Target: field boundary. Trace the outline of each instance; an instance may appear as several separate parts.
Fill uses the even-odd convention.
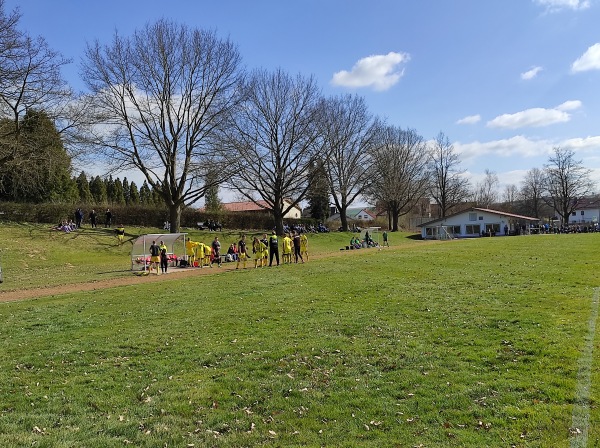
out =
[[[587,446],[589,427],[590,405],[591,374],[593,359],[593,349],[598,315],[600,288],[594,288],[594,292],[592,300],[592,305],[588,325],[588,331],[585,337],[585,343],[582,354],[578,363],[578,370],[574,404],[570,431],[571,437],[570,448],[582,448]]]

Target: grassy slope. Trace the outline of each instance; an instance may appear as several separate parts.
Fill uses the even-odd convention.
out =
[[[597,266],[595,251],[600,235],[582,234],[485,239],[432,243],[404,240],[398,249],[348,252],[299,266],[255,270],[121,288],[50,299],[4,304],[0,308],[0,446],[124,446],[250,446],[568,446],[578,366],[587,332]],[[314,252],[332,252],[345,242],[345,235],[334,234],[312,238]],[[597,387],[593,387],[590,444],[598,443]],[[95,247],[108,260],[119,249]],[[598,363],[593,363],[593,384],[598,384]],[[51,237],[31,235],[42,246]]]
[[[114,230],[101,228],[93,229],[87,227],[69,234],[51,230],[50,226],[26,224],[12,224],[0,223],[0,233],[6,237],[0,242],[0,262],[4,270],[5,283],[0,286],[0,291],[14,290],[92,281],[129,276],[131,265],[130,254],[133,242],[138,236],[147,233],[159,233],[163,231],[155,228],[127,228],[124,246],[118,246]],[[310,251],[323,255],[337,251],[348,243],[351,234],[337,233],[310,235]],[[202,241],[209,244],[217,234],[225,249],[233,242],[237,242],[241,235],[239,231],[207,232],[189,230],[189,237],[196,241]],[[414,244],[414,241],[404,238],[408,234],[402,234],[403,244]],[[255,233],[248,233],[249,238]]]

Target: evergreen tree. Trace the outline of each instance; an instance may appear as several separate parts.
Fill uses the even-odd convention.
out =
[[[311,166],[310,177],[310,185],[307,193],[307,197],[310,209],[311,217],[321,222],[325,221],[329,216],[329,189],[330,191],[327,172],[323,161],[319,160]]]
[[[6,161],[0,169],[0,197],[4,199],[23,202],[66,201],[72,201],[72,191],[65,199],[61,195],[69,190],[68,185],[71,180],[71,159],[64,147],[61,137],[52,121],[46,113],[33,110],[28,110],[19,122],[19,135],[14,135],[14,123],[7,119],[0,120],[0,135],[8,137],[0,142],[0,152],[11,152],[11,161]]]
[[[80,201],[80,197],[76,180],[71,177],[67,173],[63,173],[56,181],[48,199],[49,201],[54,202],[70,203],[72,204]]]
[[[129,186],[129,201],[128,205],[139,205],[140,203],[140,196],[138,188],[135,182],[133,181],[132,181]]]
[[[98,176],[97,176],[91,180],[90,185],[90,191],[95,203],[102,205],[107,204],[108,201],[107,198],[106,186],[103,180]]]
[[[104,182],[106,187],[106,191],[107,199],[109,204],[115,203],[115,183],[112,177],[112,175],[108,176],[110,177],[104,179]]]
[[[127,202],[125,202],[125,197],[123,189],[123,185],[121,181],[118,178],[114,181],[113,186],[113,196],[112,203],[118,205],[123,205]]]
[[[85,173],[82,171],[75,181],[76,183],[79,195],[79,199],[82,203],[87,204],[91,204],[93,201],[93,197],[90,190],[89,182]]]
[[[150,205],[152,202],[152,193],[148,185],[147,181],[145,181],[140,189],[140,203],[143,205]]]
[[[219,186],[215,184],[211,186],[206,189],[205,200],[205,210],[209,212],[219,212],[222,208],[222,204],[219,198],[218,194]]]
[[[128,205],[130,204],[130,191],[129,184],[126,176],[123,180],[122,183],[122,188],[125,204]]]
[[[157,189],[153,188],[151,190],[151,204],[159,206],[164,205],[164,200],[161,194]]]

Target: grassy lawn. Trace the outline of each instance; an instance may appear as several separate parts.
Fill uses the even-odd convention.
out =
[[[316,256],[310,263],[179,279],[165,277],[163,281],[0,305],[0,446],[85,447],[246,447],[250,446],[443,447],[567,447],[580,440],[572,418],[583,401],[582,371],[591,371],[588,446],[600,445],[598,398],[598,356],[584,357],[591,322],[595,322],[599,234],[549,235],[425,243],[391,233],[392,249],[339,252],[349,235],[336,233],[311,237],[311,253]],[[1,243],[3,266],[14,287],[71,281],[88,281],[98,276],[130,275],[128,249],[115,246],[116,237],[89,230],[79,236],[51,234],[34,226],[10,226],[22,253],[17,257],[7,251],[10,237]],[[27,263],[27,275],[5,263]],[[238,233],[221,236],[226,243]]]
[[[45,225],[0,223],[0,233],[6,237],[0,242],[0,263],[4,271],[5,283],[0,286],[0,291],[16,290],[94,281],[131,276],[131,261],[130,257],[133,241],[139,236],[146,233],[161,233],[165,231],[155,228],[126,228],[125,244],[119,246],[113,229],[85,227],[76,232],[66,233],[52,230],[51,226]],[[348,244],[351,234],[335,233],[311,235],[309,245],[312,254],[322,256],[338,252],[340,248]],[[215,236],[219,236],[224,253],[232,242],[238,242],[242,232],[227,230],[220,232],[184,230],[192,240],[210,244]],[[402,234],[397,240],[401,240],[402,244],[415,244],[414,240],[406,239],[407,234]],[[247,235],[251,245],[251,236],[263,234],[250,231]]]

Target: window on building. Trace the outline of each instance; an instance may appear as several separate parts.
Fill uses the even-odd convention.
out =
[[[493,233],[500,233],[500,224],[498,223],[486,223],[485,226],[485,232],[488,233],[491,231]]]
[[[469,221],[476,221],[477,219],[477,214],[475,213],[469,213]]]
[[[469,235],[473,235],[480,234],[481,230],[481,229],[479,224],[467,224],[465,230],[465,234]]]
[[[582,209],[581,214],[582,217],[584,215],[584,211]]]
[[[448,233],[456,235],[461,233],[461,229],[460,225],[454,225],[450,226],[447,226],[447,229]]]

